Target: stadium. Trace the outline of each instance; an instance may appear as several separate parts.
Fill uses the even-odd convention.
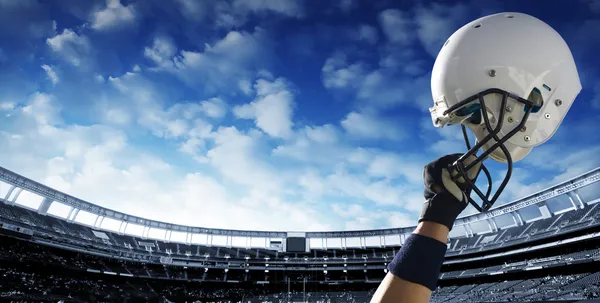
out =
[[[14,301],[80,302],[139,302],[367,302],[387,271],[386,266],[414,227],[373,230],[329,232],[278,232],[216,229],[177,225],[150,220],[104,208],[57,191],[6,169],[1,169],[0,179],[9,188],[3,195],[0,211],[0,224],[3,244],[1,254],[2,282],[1,297]],[[548,300],[559,302],[576,302],[580,300],[600,298],[599,248],[600,244],[600,168],[591,171],[537,193],[492,209],[487,212],[459,218],[453,228],[438,288],[432,295],[432,302],[532,302]],[[30,209],[15,203],[25,191],[43,197],[38,209]],[[54,203],[70,207],[68,217],[62,218],[48,213]],[[78,216],[84,213],[92,214],[95,218],[93,226],[77,223]],[[102,228],[104,219],[119,221],[117,232]],[[127,233],[130,226],[141,226],[143,232],[136,234]],[[524,219],[521,212],[538,212],[530,219]],[[568,201],[568,207],[554,211],[561,202]],[[184,241],[172,241],[176,234],[183,235]],[[158,231],[163,237],[148,237]]]
[[[515,0],[326,0],[0,0],[0,302],[19,302],[388,303],[600,302],[600,68],[597,51],[600,47],[600,0],[553,1],[551,5]]]

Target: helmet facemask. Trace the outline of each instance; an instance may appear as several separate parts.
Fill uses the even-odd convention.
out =
[[[513,160],[509,151],[505,145],[509,139],[523,129],[532,110],[541,108],[541,100],[532,91],[529,101],[501,89],[493,88],[488,89],[459,102],[443,111],[442,115],[446,117],[453,117],[452,120],[460,121],[463,134],[468,151],[453,164],[450,169],[458,171],[453,178],[456,182],[460,178],[467,181],[469,186],[482,201],[481,206],[469,196],[469,201],[479,212],[488,211],[497,200],[509,181],[512,173]],[[508,167],[506,175],[499,187],[491,198],[492,180],[489,171],[482,162],[493,153],[498,154],[498,149],[502,154]],[[523,104],[523,114],[518,124],[504,136],[500,137],[509,100],[516,104]],[[475,185],[479,172],[473,180],[467,178],[469,170],[481,162],[480,171],[484,171],[489,185],[485,194]],[[465,125],[484,128],[486,134],[482,139],[477,139],[475,145],[471,146]],[[485,98],[494,94],[501,98],[501,102],[496,104],[486,103]],[[501,106],[493,112],[498,113],[498,117],[490,117],[488,110],[497,106]],[[471,155],[476,156],[475,160],[467,164],[465,162]],[[480,148],[484,152],[480,155],[476,155]]]

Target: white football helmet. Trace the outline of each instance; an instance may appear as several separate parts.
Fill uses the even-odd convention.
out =
[[[465,25],[452,34],[438,54],[432,72],[431,87],[434,104],[430,111],[434,126],[442,127],[461,123],[468,150],[454,165],[459,178],[473,166],[489,157],[497,161],[508,164],[507,175],[494,196],[490,200],[491,178],[486,168],[481,166],[488,179],[488,190],[485,195],[471,182],[473,189],[483,201],[482,207],[469,198],[472,204],[480,211],[488,210],[497,199],[509,180],[512,170],[512,163],[523,159],[533,148],[547,141],[555,133],[582,87],[574,60],[568,45],[554,29],[539,19],[522,13],[499,13],[480,18]],[[464,159],[476,153],[481,147],[482,153],[475,162],[465,166]],[[471,149],[465,127],[473,132],[478,141]]]

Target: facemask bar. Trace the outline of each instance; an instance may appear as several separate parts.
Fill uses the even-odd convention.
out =
[[[469,201],[478,211],[483,212],[489,210],[496,201],[506,186],[512,174],[512,159],[504,143],[519,131],[525,124],[534,105],[531,101],[521,98],[501,89],[493,88],[479,93],[468,98],[456,104],[444,111],[444,116],[452,112],[467,104],[477,100],[480,104],[481,108],[481,114],[489,134],[471,148],[465,127],[462,125],[464,135],[468,150],[468,152],[463,155],[453,164],[451,169],[455,169],[458,173],[454,178],[455,180],[461,177],[468,182],[468,190]],[[476,165],[484,161],[490,153],[491,153],[499,147],[507,158],[508,169],[505,177],[492,199],[489,199],[492,185],[490,173],[482,163],[480,170],[483,170],[487,177],[488,181],[488,192],[484,195],[481,191],[474,183],[476,179],[472,180],[468,178],[467,172]],[[521,121],[518,125],[500,140],[497,134],[501,131],[504,118],[506,104],[509,97],[514,99],[521,103],[525,104],[525,112]],[[502,95],[502,100],[499,112],[498,123],[493,130],[487,114],[484,97],[489,94],[498,94]],[[476,152],[493,138],[496,142],[480,155],[476,156]],[[478,205],[470,196],[471,189],[477,194],[482,201],[482,206]],[[465,166],[464,162],[471,155],[475,156],[476,160]]]

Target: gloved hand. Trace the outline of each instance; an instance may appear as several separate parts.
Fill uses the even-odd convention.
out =
[[[419,222],[426,221],[430,221],[442,224],[446,226],[451,230],[455,220],[462,211],[466,208],[469,203],[468,198],[472,189],[465,180],[461,176],[455,183],[450,175],[455,176],[459,173],[456,171],[449,172],[448,168],[463,154],[450,154],[442,157],[426,165],[423,174],[425,188],[424,193],[426,201],[420,217]],[[474,181],[477,176],[481,166],[481,161],[467,172],[468,178]],[[471,156],[464,161],[466,166],[476,159],[476,156]]]

